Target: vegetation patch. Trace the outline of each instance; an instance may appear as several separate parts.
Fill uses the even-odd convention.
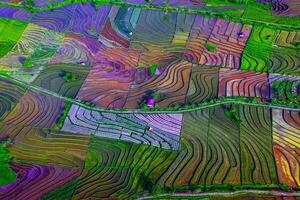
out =
[[[241,121],[239,114],[239,113],[238,109],[234,106],[233,107],[232,105],[230,109],[226,109],[225,111],[225,115],[231,120],[239,124]]]
[[[9,165],[9,161],[13,158],[10,152],[7,148],[9,141],[0,141],[0,186],[6,185],[12,182],[17,178],[17,174],[11,169]]]
[[[54,127],[54,128],[59,129],[61,129],[63,126],[65,120],[67,116],[70,109],[71,109],[72,103],[73,102],[67,101],[66,100],[65,106],[63,112],[58,121]]]
[[[276,31],[277,30],[262,26],[258,26],[256,25],[253,29],[243,53],[241,65],[241,69],[248,70],[250,70],[258,72],[268,72],[270,69],[270,65],[271,65],[269,57],[273,40],[276,32]]]
[[[8,52],[12,50],[12,49],[16,43],[14,41],[8,40],[0,40],[0,58],[4,57]]]
[[[64,71],[63,72],[63,79],[67,82],[73,82],[77,80],[78,80],[78,78],[75,73]]]
[[[0,40],[5,40],[17,42],[23,33],[28,24],[28,23],[22,21],[9,19],[4,18],[0,18]]]
[[[211,52],[215,52],[217,50],[217,46],[213,44],[209,43],[205,43],[207,44],[205,46],[207,50]]]

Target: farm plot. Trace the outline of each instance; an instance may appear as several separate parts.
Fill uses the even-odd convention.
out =
[[[70,64],[79,64],[87,66],[93,66],[95,63],[95,54],[100,50],[101,46],[101,44],[94,38],[84,36],[80,36],[72,34],[72,35],[67,34],[63,39],[63,41],[60,46],[57,50],[55,54],[51,59],[50,63],[53,64],[59,64],[63,63]]]
[[[14,4],[22,4],[20,3],[26,4],[26,3],[22,1],[24,0],[12,0],[8,1],[8,0],[3,0],[6,1],[7,1],[11,3]]]
[[[133,144],[126,144],[123,142],[115,142],[101,139],[92,140],[90,149],[91,158],[102,158],[98,160],[94,159],[90,159],[79,182],[75,199],[91,198],[97,196],[104,198],[118,198],[125,199],[135,191],[142,193],[152,192],[156,189],[163,191],[166,187],[170,187],[174,188],[182,186],[192,183],[196,185],[201,184],[200,179],[201,173],[205,164],[205,159],[201,155],[206,144],[205,140],[206,136],[208,115],[209,111],[194,114],[186,119],[195,119],[192,123],[186,127],[186,134],[189,134],[192,138],[186,135],[186,140],[182,150],[180,152],[164,150],[149,146]],[[204,132],[198,132],[196,137],[194,135],[199,129],[191,127],[196,125]],[[197,159],[192,158],[195,152]],[[198,147],[199,142],[204,145]],[[196,138],[201,140],[194,141]],[[202,123],[198,124],[200,119]],[[113,183],[111,180],[113,177]]]
[[[62,130],[78,133],[89,134],[93,134],[104,137],[113,138],[138,143],[148,144],[168,149],[178,149],[182,116],[182,114],[135,114],[137,115],[129,114],[118,114],[89,110],[73,104],[64,123]]]
[[[24,22],[17,20],[12,20],[4,18],[0,18],[0,58],[1,58],[7,54],[14,46],[16,44],[23,33],[28,24]]]
[[[121,196],[124,199],[131,198],[133,193],[136,188],[131,188],[133,180],[131,180],[131,176],[134,176],[132,170],[124,167],[120,168],[96,167],[89,170],[84,170],[80,178],[83,178],[77,184],[72,198],[77,200],[82,199],[94,198],[105,199],[122,199]]]
[[[272,149],[272,132],[271,111],[270,109],[250,106],[240,106],[240,137],[241,159],[241,176],[242,184],[278,184],[275,162]]]
[[[176,61],[172,63],[171,63],[169,68],[168,69],[161,77],[163,82],[157,85],[157,92],[163,96],[159,102],[158,102],[160,106],[178,105],[183,105],[185,101],[186,95],[188,91],[188,86],[190,77],[191,69],[191,64],[184,61]]]
[[[199,63],[202,54],[205,48],[205,45],[211,33],[212,32],[217,20],[216,18],[206,18],[198,14],[195,18],[192,28],[190,32],[189,38],[186,44],[186,49],[184,53],[184,58],[190,61],[195,63]]]
[[[53,56],[58,50],[58,49],[63,41],[64,35],[61,33],[54,31],[48,30],[45,34],[43,38],[38,45],[34,52],[22,62],[23,66],[29,68],[29,69],[34,66],[44,65],[50,63]]]
[[[299,69],[300,63],[300,58],[299,53],[288,51],[281,50],[277,49],[272,49],[271,53],[270,54],[270,63],[271,61],[270,72],[273,73],[277,73],[287,75],[300,75],[300,67]]]
[[[15,131],[18,131],[12,139],[12,144],[8,148],[14,157],[14,158],[18,160],[27,161],[52,165],[56,165],[72,167],[83,167],[89,143],[90,137],[86,135],[80,135],[45,129],[39,129],[28,126],[26,127],[20,127]],[[7,126],[6,123],[2,125]]]
[[[135,27],[140,14],[141,9],[126,7],[121,7],[118,11],[118,12],[114,19],[113,24],[113,25],[119,34],[120,34],[128,40],[129,40],[132,38],[134,29]]]
[[[274,41],[274,45],[285,48],[293,49],[298,50],[300,50],[299,46],[298,48],[297,46],[297,42],[299,42],[300,38],[300,32],[298,31],[290,31],[278,30],[277,33],[277,35]]]
[[[258,72],[268,72],[270,69],[270,64],[271,66],[269,54],[270,56],[270,53],[272,44],[276,31],[277,30],[261,26],[255,25],[252,31],[246,46],[243,53],[241,67],[240,69],[246,70],[250,70]]]
[[[9,138],[13,138],[21,132],[23,128],[26,128],[22,126],[12,125],[6,124],[2,122],[0,122],[0,140],[4,140],[4,141],[8,139]]]
[[[184,53],[187,41],[188,41],[188,38],[196,17],[196,15],[180,13],[177,14],[177,15],[175,32],[173,38],[172,42],[170,47],[168,47],[167,51],[176,55],[182,56]]]
[[[121,66],[118,68],[124,68],[128,70],[132,69],[136,67],[140,56],[140,51],[135,50],[133,49],[129,49],[121,47],[119,48],[115,47],[115,48],[102,45],[100,50],[97,52],[96,56],[96,60],[97,64],[110,64],[116,67]]]
[[[237,69],[241,66],[240,62],[242,53],[247,41],[251,31],[252,27],[248,25],[243,25],[239,23],[236,23],[219,19],[218,19],[215,24],[211,34],[209,38],[205,44],[204,50],[200,57],[199,64],[211,65],[224,66]]]
[[[92,68],[77,96],[78,99],[91,102],[100,106],[105,107],[119,108],[123,108],[125,104],[127,95],[135,72],[135,68],[137,64],[139,57],[139,52],[133,50],[129,50],[124,48],[112,48],[104,47],[96,56],[96,61],[97,65]]]
[[[168,71],[169,65],[163,65],[161,66],[157,66],[155,73],[158,69],[159,73],[157,74],[153,74],[151,68],[138,67],[135,74],[134,75],[132,83],[130,86],[130,88],[126,102],[125,107],[128,108],[137,108],[141,107],[143,103],[145,103],[146,99],[149,97],[153,96],[153,94],[158,90],[156,89],[164,77],[164,76],[169,75]]]
[[[77,6],[77,4],[73,4],[75,5],[70,5],[58,8],[56,8],[52,10],[48,10],[40,12],[35,13],[32,17],[30,21],[30,22],[54,31],[62,32],[66,31],[70,24],[71,19],[74,12]]]
[[[34,24],[28,24],[28,25],[24,31],[18,42],[13,50],[13,53],[23,54],[24,56],[29,55],[31,55],[38,47],[42,41],[46,36],[46,34],[48,31],[48,29],[38,26]]]
[[[279,179],[279,182],[283,184],[287,184],[293,187],[299,187],[300,183],[300,175],[299,170],[300,164],[300,146],[299,141],[300,141],[299,137],[300,131],[300,113],[294,111],[274,109],[273,112],[273,149],[275,158],[277,165],[277,171]]]
[[[127,48],[129,47],[130,43],[127,39],[128,38],[123,37],[119,34],[118,33],[114,28],[110,20],[107,20],[102,30],[101,35],[104,39],[117,46]]]
[[[53,31],[47,29],[33,24],[29,24],[25,30],[22,36],[14,47],[11,52],[10,52],[4,57],[0,61],[1,64],[6,65],[18,67],[18,72],[33,76],[34,78],[38,74],[35,70],[41,65],[48,64],[62,42],[64,37],[65,36],[61,33]],[[33,73],[30,72],[33,71]]]
[[[157,183],[163,187],[178,187],[190,185],[197,185],[206,186],[220,184],[240,184],[240,159],[239,136],[239,125],[225,114],[231,108],[230,107],[218,107],[211,109],[206,109],[201,111],[190,113],[185,113],[182,127],[181,138],[181,146],[180,150],[164,174],[160,178]]]
[[[234,70],[224,69],[220,69],[219,76],[219,97],[224,96],[239,96],[254,97],[270,99],[270,88],[268,79],[268,75],[265,73],[260,73],[248,71]]]
[[[143,68],[137,67],[135,71],[133,80],[131,84],[132,89],[133,88],[137,85],[141,84],[148,81],[153,77],[152,73],[151,68]],[[158,68],[161,74],[165,69],[167,67],[161,66],[163,67],[158,67]]]
[[[127,48],[131,45],[129,40],[132,34],[130,25],[129,18],[131,14],[130,9],[117,7],[112,7],[105,23],[101,31],[100,39],[101,38],[102,38],[107,41],[105,42],[107,43],[111,43],[115,46]]]
[[[0,78],[0,120],[4,119],[13,109],[17,104],[25,92],[26,90],[26,88],[24,88],[9,81],[4,79],[5,78]]]
[[[286,76],[275,74],[269,74],[269,80],[271,88],[272,98],[274,100],[280,100],[292,102],[295,100],[295,101],[299,101],[300,99],[297,100],[297,96],[298,98],[300,94],[300,89],[298,89],[300,86],[300,77],[294,76]]]
[[[192,70],[187,98],[187,102],[188,104],[199,103],[209,101],[212,99],[216,99],[218,96],[218,89],[219,69],[217,68],[210,68],[198,66],[194,66]]]
[[[298,27],[299,23],[300,22],[299,17],[293,16],[287,16],[289,17],[275,15],[275,14],[272,10],[272,5],[270,4],[275,3],[279,1],[275,0],[273,1],[265,1],[265,3],[262,3],[254,1],[247,3],[245,12],[244,13],[242,17],[243,19],[255,21],[263,21],[267,23],[269,23],[281,25],[288,25],[292,27]],[[285,0],[280,0],[284,5]],[[294,1],[289,1],[292,2]]]
[[[139,177],[142,175],[144,181],[150,182],[154,185],[146,189],[150,192],[156,187],[161,189],[168,188],[175,188],[192,184],[196,185],[227,184],[239,184],[240,177],[239,176],[239,138],[237,125],[225,116],[221,116],[222,123],[215,121],[221,113],[216,113],[212,110],[205,110],[195,113],[188,113],[184,117],[181,148],[177,151],[169,151],[162,149],[158,149],[154,147],[129,143],[127,144],[121,141],[113,141],[114,147],[108,139],[100,138],[96,140],[92,140],[87,159],[84,180],[77,190],[80,195],[77,199],[87,198],[94,195],[91,191],[96,190],[101,197],[108,197],[110,193],[114,197],[123,197],[129,193],[130,189],[135,189],[134,185],[137,181],[135,179],[142,181]],[[110,178],[105,177],[118,177],[116,169],[125,170],[126,178],[118,178],[119,187],[125,188],[118,190],[110,185]],[[213,145],[214,141],[219,140],[215,134],[223,134],[225,129],[227,130],[225,141],[223,136],[220,145]],[[104,191],[101,187],[97,187],[97,182],[101,176],[103,181],[99,184],[110,189]],[[212,115],[212,124],[208,121],[211,113]],[[211,157],[219,155],[217,160]],[[208,130],[212,126],[212,133]],[[98,176],[94,178],[91,174]],[[122,151],[121,148],[128,149]],[[212,153],[214,148],[216,152]],[[224,127],[224,119],[226,123]],[[101,159],[96,160],[97,157]]]
[[[277,31],[277,36],[275,39],[274,44],[270,51],[270,72],[273,73],[277,73],[287,75],[293,75],[295,76],[300,75],[300,68],[299,70],[300,62],[300,55],[299,57],[300,48],[298,45],[300,37],[300,33],[298,32]]]
[[[19,39],[18,41],[11,51],[7,53],[7,55],[2,58],[0,62],[2,64],[17,67],[29,67],[30,62],[27,62],[31,59],[26,59],[31,57],[31,56],[37,49],[42,42],[42,41],[46,36],[48,29],[32,24],[28,24],[22,35]]]
[[[32,14],[31,13],[17,8],[9,7],[0,7],[0,17],[2,17],[12,19],[20,20],[24,21],[28,21],[30,18]]]
[[[85,167],[79,179],[74,195],[74,199],[101,198],[112,198],[129,199],[136,193],[140,193],[151,192],[154,186],[170,165],[177,153],[176,151],[170,151],[147,145],[140,145],[132,143],[126,143],[122,141],[115,140],[96,137],[93,137],[89,147],[89,152],[86,161]],[[147,187],[147,183],[151,184]]]
[[[96,10],[92,3],[87,3],[83,4],[79,4],[76,8],[72,17],[70,21],[70,25],[68,28],[67,32],[70,34],[76,34],[82,36],[95,38],[99,34],[103,27],[111,8],[110,6],[99,6],[99,10]]]
[[[172,43],[176,30],[177,13],[170,13],[164,14],[164,12],[155,11],[147,10],[142,10],[139,15],[138,21],[134,30],[130,45],[130,48],[139,50],[143,52],[140,60],[139,65],[144,66],[148,66],[148,65],[172,60],[176,57],[175,53],[172,53]]]
[[[146,98],[150,96],[154,93],[158,94],[158,97],[156,97],[155,101],[159,106],[163,107],[179,105],[183,105],[188,91],[188,87],[190,76],[192,64],[185,61],[175,61],[171,63],[162,67],[159,67],[160,73],[159,75],[155,75],[150,78],[143,79],[143,81],[139,81],[138,84],[132,84],[130,88],[126,103],[124,107],[129,108],[136,108],[140,107],[143,102]],[[145,75],[147,78],[147,70],[142,70]],[[136,78],[140,78],[137,75]],[[136,81],[132,83],[137,83]]]
[[[36,93],[31,90],[27,90],[27,91],[20,100],[19,102],[12,111],[3,121],[5,124],[23,126],[35,126],[45,128],[49,128],[53,127],[61,114],[64,106],[65,105],[64,101],[48,96],[41,94]]]
[[[14,46],[0,61],[1,64],[5,65],[18,67],[22,67],[25,62],[26,58],[30,56],[35,50],[38,46],[42,39],[44,38],[45,34],[48,30],[45,28],[37,26],[33,24],[28,24],[28,25],[21,36],[18,41]]]
[[[170,168],[162,178],[161,182],[165,181],[163,185],[168,186],[176,185],[177,186],[182,186],[191,184],[196,185],[205,185],[205,180],[206,178],[204,173],[207,162],[207,147],[208,149],[207,141],[208,137],[207,137],[209,125],[209,110],[205,109],[197,112],[185,113],[183,119],[182,129],[181,134],[181,142],[180,149],[182,152],[176,158],[173,162]]]
[[[81,86],[88,74],[90,70],[88,67],[82,66],[74,66],[64,64],[62,65],[49,65],[45,66],[43,70],[42,70],[32,84],[46,89],[57,93],[63,96],[65,96],[71,98],[75,98]]]
[[[272,13],[273,15],[282,16],[300,16],[300,2],[296,0],[275,0],[270,2],[272,2]]]
[[[232,110],[232,106],[217,106],[210,110],[209,129],[208,136],[206,162],[205,169],[203,173],[205,180],[206,185],[217,184],[240,184],[241,169],[240,158],[239,131],[239,127],[237,122],[228,115],[229,110]]]
[[[275,164],[272,152],[272,127],[269,109],[246,106],[241,107],[229,106],[221,106],[214,108],[184,114],[183,125],[181,135],[182,139],[179,151],[170,151],[142,144],[128,143],[124,141],[93,137],[90,144],[84,170],[79,179],[73,199],[82,199],[99,197],[104,198],[114,198],[127,199],[135,194],[151,193],[157,189],[161,191],[168,188],[186,187],[191,184],[195,185],[208,186],[216,184],[278,184]],[[237,121],[241,112],[241,122]],[[234,114],[229,116],[228,112]]]
[[[57,187],[51,191],[47,193],[40,198],[41,200],[50,199],[60,199],[58,198],[65,199],[72,199],[73,197],[74,192],[76,188],[78,181],[78,177],[74,177],[71,181],[66,182],[65,184],[60,187]]]
[[[8,185],[0,187],[0,199],[38,199],[45,194],[56,188],[61,186],[74,178],[79,177],[81,170],[77,169],[72,169],[64,167],[54,166],[47,166],[32,164],[19,164],[13,162],[11,165],[13,170],[17,172],[18,176],[16,180]]]

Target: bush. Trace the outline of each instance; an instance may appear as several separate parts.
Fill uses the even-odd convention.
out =
[[[69,72],[65,72],[64,70],[63,75],[63,79],[67,82],[73,82],[77,80],[78,78],[75,73]]]
[[[152,193],[153,189],[154,189],[154,185],[150,178],[143,173],[142,173],[139,179],[139,184],[142,188],[150,193]]]

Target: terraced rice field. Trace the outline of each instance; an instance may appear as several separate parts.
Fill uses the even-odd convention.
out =
[[[200,15],[196,16],[192,28],[190,32],[189,38],[186,45],[186,49],[184,53],[184,57],[188,60],[194,62],[199,62],[203,52],[205,48],[205,46],[204,46],[208,40],[210,35],[211,34],[217,19],[215,18],[206,18]]]
[[[88,67],[77,66],[71,65],[48,65],[39,73],[38,77],[36,77],[32,84],[46,89],[57,93],[63,96],[71,98],[75,98],[90,70]]]
[[[295,32],[291,31],[292,32],[284,31],[277,31],[276,33],[276,37],[274,38],[273,45],[270,51],[269,57],[270,61],[270,72],[272,73],[276,73],[288,75],[294,75],[298,76],[299,74],[299,67],[298,67],[300,62],[299,55],[299,49],[296,44],[299,39],[299,32]]]
[[[254,26],[252,33],[249,39],[248,44],[245,49],[243,54],[242,61],[241,69],[257,71],[258,72],[264,72],[269,71],[270,67],[270,51],[272,43],[272,41],[276,32],[274,29],[272,29],[260,26]]]
[[[240,147],[242,151],[241,159],[242,164],[246,169],[242,175],[242,183],[247,184],[257,183],[274,184],[278,183],[276,175],[276,167],[272,150],[272,126],[271,115],[273,111],[269,109],[250,107],[252,106],[241,106],[240,109],[240,113],[244,113],[241,117],[240,130],[240,137],[241,145]]]
[[[182,118],[182,114],[147,114],[115,114],[107,112],[98,112],[93,110],[89,110],[79,106],[73,105],[70,110],[67,117],[62,130],[73,132],[79,132],[87,134],[93,134],[99,136],[118,139],[126,141],[130,141],[136,143],[150,144],[156,146],[169,149],[178,149],[179,143],[180,131]]]
[[[242,53],[252,28],[251,26],[244,25],[223,20],[216,20],[210,36],[206,42],[206,47],[200,57],[199,64],[224,66],[232,68],[238,68],[241,66],[240,62]],[[208,45],[214,45],[216,48],[216,50],[211,50],[207,48]],[[243,32],[243,37],[240,37],[238,33]]]
[[[22,127],[22,129],[18,129],[18,132],[15,133],[14,140],[15,145],[8,149],[12,152],[16,159],[24,161],[34,161],[38,163],[51,164],[69,167],[83,167],[85,159],[90,138],[89,136],[83,135],[70,134],[65,132],[51,130],[47,129],[43,129],[31,127]],[[13,127],[3,123],[2,126]]]
[[[176,61],[169,64],[159,68],[161,75],[155,75],[148,79],[141,80],[138,84],[132,84],[126,101],[125,107],[132,108],[139,107],[140,102],[146,97],[148,91],[152,92],[156,92],[160,95],[157,100],[157,104],[163,107],[174,105],[180,105],[184,104],[187,92],[188,92],[188,84],[190,76],[192,64],[185,61]],[[147,71],[143,69],[143,73],[147,73]],[[146,74],[143,76],[147,76]]]
[[[219,69],[217,68],[197,67],[194,67],[192,72],[191,75],[189,88],[187,96],[187,103],[198,103],[208,101],[217,98],[218,94],[218,89]]]
[[[60,186],[76,177],[78,177],[80,173],[80,170],[73,169],[69,169],[64,167],[54,166],[45,166],[34,164],[35,165],[27,164],[22,164],[12,163],[12,169],[16,171],[19,175],[17,179],[16,178],[17,182],[7,185],[0,190],[0,198],[5,199],[36,199],[46,193],[54,189],[55,187]],[[23,190],[24,187],[28,188],[28,190]],[[31,192],[34,190],[36,192]]]
[[[9,113],[16,105],[23,95],[25,93],[26,89],[20,86],[13,83],[2,78],[0,80],[0,95],[1,93],[0,100],[0,119],[4,119]]]
[[[219,73],[219,96],[248,96],[256,97],[269,98],[270,96],[270,88],[268,80],[268,74],[264,73],[259,73],[248,71],[249,72],[244,71],[236,70],[221,69]]]
[[[167,0],[84,1],[44,0],[0,0],[0,200],[71,199],[79,200],[90,199],[145,199],[262,200],[300,200],[300,73],[300,12],[298,0],[257,1]]]
[[[272,1],[272,11],[274,15],[285,16],[299,16],[299,12],[300,10],[299,6],[300,6],[299,2],[294,0],[288,0],[290,1],[285,0],[281,1],[277,0],[276,1]]]
[[[172,187],[179,188],[190,185],[205,185],[206,187],[217,184],[230,184],[234,185],[247,184],[278,184],[277,171],[281,169],[275,163],[276,155],[272,148],[272,126],[269,116],[279,111],[275,110],[265,109],[248,106],[241,106],[236,112],[249,114],[241,117],[242,122],[238,124],[224,113],[233,106],[229,105],[185,114],[182,126],[182,142],[179,151],[172,151],[143,144],[138,144],[95,136],[91,138],[83,172],[79,178],[75,188],[74,198],[77,199],[99,197],[103,198],[108,197],[129,198],[134,192],[140,191],[149,192],[149,190],[155,190]],[[154,185],[149,188],[144,188],[141,179],[148,179]],[[266,127],[262,130],[257,128],[250,128],[251,125]],[[227,134],[221,138],[216,135],[222,131]],[[222,125],[218,121],[226,122],[226,126]],[[297,173],[294,169],[292,173]]]
[[[292,168],[297,169],[299,164],[299,146],[297,137],[299,130],[299,119],[300,117],[298,112],[294,112],[281,110],[274,110],[273,115],[273,128],[274,126],[273,132],[274,144],[273,148],[275,155],[277,165],[279,166],[277,170],[280,182],[292,185],[296,187],[300,184],[298,172]]]
[[[58,99],[48,96],[41,94],[36,93],[28,89],[22,97],[19,102],[12,111],[3,121],[5,123],[10,125],[29,126],[33,126],[45,128],[50,128],[54,126],[60,115],[64,106],[64,102]]]

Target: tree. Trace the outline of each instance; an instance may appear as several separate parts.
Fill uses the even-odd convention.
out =
[[[75,73],[64,71],[63,72],[63,79],[67,82],[73,82],[77,80],[78,78]]]
[[[23,67],[28,68],[32,68],[34,64],[33,63],[32,59],[28,58],[22,63]]]

